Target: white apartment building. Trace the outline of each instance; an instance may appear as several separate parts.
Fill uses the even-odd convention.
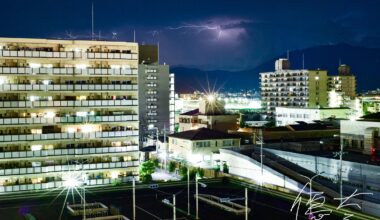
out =
[[[95,41],[31,39],[15,38],[0,38],[0,193],[63,187],[69,181],[79,176],[88,185],[100,185],[109,184],[115,181],[129,181],[138,171],[138,142],[139,138],[138,123],[138,87],[137,83],[138,69],[138,43]]]
[[[288,60],[284,59],[281,59],[277,61],[276,60],[275,71],[271,72],[266,72],[260,73],[260,83],[262,106],[269,116],[273,117],[275,112],[276,107],[290,106],[303,108],[304,107],[325,107],[328,105],[327,88],[327,84],[328,78],[326,70],[308,70],[304,69],[294,70],[289,69],[290,65]]]
[[[287,107],[276,107],[276,126],[284,126],[292,124],[297,124],[297,121],[302,121],[308,123],[313,123],[314,121],[318,121],[330,118],[341,119],[348,119],[351,114],[351,108],[309,108]]]

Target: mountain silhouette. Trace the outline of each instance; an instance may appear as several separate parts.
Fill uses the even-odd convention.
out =
[[[380,87],[380,48],[370,48],[357,46],[353,46],[348,44],[330,45],[318,46],[289,52],[289,57],[292,69],[300,69],[303,65],[303,55],[304,59],[305,69],[323,69],[328,70],[329,75],[336,75],[339,63],[351,66],[351,72],[356,76],[358,92],[375,89]],[[213,70],[213,71],[191,68],[175,66],[171,67],[171,72],[175,73],[175,80],[176,91],[181,93],[186,92],[191,92],[195,90],[205,91],[218,89],[223,91],[247,89],[259,90],[259,72],[274,71],[274,63],[276,59],[286,57],[286,52],[269,60],[251,69],[239,71]]]

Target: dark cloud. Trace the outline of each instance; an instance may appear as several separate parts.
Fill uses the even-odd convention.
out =
[[[233,70],[249,68],[280,54],[287,50],[294,50],[318,45],[344,43],[373,47],[380,47],[380,15],[379,11],[380,1],[372,0],[361,1],[355,0],[318,1],[306,0],[281,1],[273,0],[242,0],[236,1],[210,0],[206,1],[202,0],[168,0],[164,1],[148,0],[94,0],[95,8],[95,31],[105,39],[111,39],[116,37],[120,40],[132,40],[134,29],[139,42],[150,43],[160,42],[162,60],[173,65],[196,66],[209,69],[226,69]],[[3,0],[0,18],[3,22],[0,31],[0,36],[21,37],[43,37],[66,38],[70,37],[83,38],[89,37],[91,32],[91,0],[15,0],[9,1]]]

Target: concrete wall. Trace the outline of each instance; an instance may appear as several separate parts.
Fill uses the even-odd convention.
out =
[[[261,174],[261,167],[259,162],[247,156],[231,150],[225,149],[220,149],[220,161],[226,163],[229,169],[229,173],[233,175],[239,176],[251,179],[259,183],[262,181],[262,183],[266,183],[282,187],[296,191],[298,191],[302,188],[301,184],[300,184],[284,175],[276,171],[271,168],[264,165],[263,168],[263,177]]]

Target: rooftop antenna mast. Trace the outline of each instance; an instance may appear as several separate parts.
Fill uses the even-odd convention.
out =
[[[288,61],[290,56],[289,55],[289,50],[287,50],[287,57]]]
[[[339,58],[339,66],[341,66],[341,62],[342,64],[341,59],[341,58]]]
[[[305,61],[304,52],[302,55],[302,69],[305,69]]]
[[[133,35],[133,42],[136,42],[136,32],[134,28]]]
[[[92,1],[92,26],[91,39],[94,40],[94,4]]]
[[[158,55],[158,59],[157,57],[158,61],[158,65],[160,61],[160,45],[158,40],[157,44],[158,54],[157,52]]]

